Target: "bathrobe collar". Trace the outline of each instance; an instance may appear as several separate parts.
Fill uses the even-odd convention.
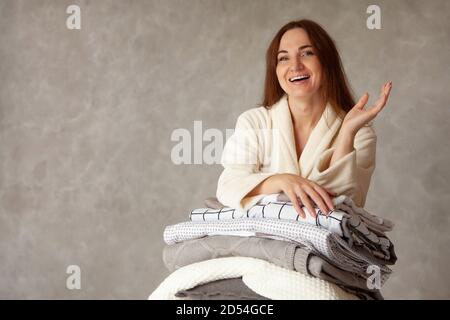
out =
[[[285,94],[278,102],[271,107],[273,115],[273,127],[279,136],[278,143],[274,147],[279,149],[275,153],[283,157],[277,163],[278,169],[282,172],[299,174],[303,177],[308,177],[318,156],[330,146],[333,139],[339,130],[342,121],[328,102],[317,124],[312,131],[298,161],[297,157],[295,143],[295,139],[292,119],[288,103],[287,95]]]

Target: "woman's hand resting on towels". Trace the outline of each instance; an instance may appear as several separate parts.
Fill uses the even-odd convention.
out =
[[[324,188],[312,181],[298,175],[290,174],[280,174],[273,176],[274,182],[289,198],[297,212],[301,216],[305,219],[305,212],[299,207],[302,203],[308,210],[311,216],[315,218],[316,217],[316,213],[312,204],[311,200],[315,203],[318,208],[325,214],[334,209],[330,194],[334,195],[336,194]]]
[[[364,107],[368,100],[369,95],[366,93],[362,96],[355,106],[347,113],[343,121],[341,129],[345,131],[354,136],[358,130],[368,123],[374,119],[377,115],[385,106],[389,96],[392,86],[392,82],[388,82],[382,86],[379,98],[372,107],[366,110]]]
[[[288,196],[296,211],[301,217],[306,218],[305,214],[300,205],[304,205],[312,217],[316,218],[316,213],[312,204],[311,199],[325,215],[334,209],[332,201],[330,196],[336,196],[336,193],[332,192],[312,181],[295,174],[277,174],[268,178],[262,182],[250,192],[247,196],[251,196],[259,194],[269,194],[283,192]]]

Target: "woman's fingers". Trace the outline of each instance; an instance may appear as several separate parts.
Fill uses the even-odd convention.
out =
[[[303,218],[307,217],[305,215],[299,204],[299,202],[297,196],[293,191],[287,191],[289,190],[283,192],[287,195],[294,207],[294,208],[299,215]]]
[[[383,88],[382,89],[380,95],[377,101],[376,101],[372,110],[377,112],[378,113],[384,106],[387,100],[387,94]]]
[[[389,82],[386,86],[385,90],[386,94],[386,101],[389,97],[390,93],[392,89],[392,82]]]
[[[325,202],[327,206],[327,210],[324,212],[322,213],[326,214],[330,211],[334,210],[334,206],[330,197],[326,190],[318,185],[317,184],[313,184],[313,187],[316,192],[320,195]]]
[[[306,206],[306,207],[310,214],[313,218],[316,218],[316,213],[312,204],[306,193],[299,187],[296,190],[298,195],[300,198],[304,206]]]
[[[392,88],[392,81],[388,82],[383,86],[383,89],[386,95],[389,95]]]
[[[360,109],[360,110],[364,109],[364,107],[366,104],[368,100],[369,96],[370,95],[366,92],[359,100],[353,108]]]
[[[371,111],[375,113],[376,114],[380,112],[384,107],[386,103],[390,93],[392,86],[392,82],[387,82],[389,83],[384,84],[381,89],[379,98],[371,109]]]
[[[330,211],[325,203],[324,199],[321,196],[314,188],[308,185],[307,185],[303,187],[305,191],[310,197],[323,214],[327,214]],[[324,191],[323,194],[325,194],[326,197],[328,197]]]
[[[317,215],[317,207],[324,214],[328,214],[335,209],[331,198],[338,195],[334,192],[321,186],[315,182],[299,177],[299,181],[292,181],[284,187],[282,189],[284,193],[292,204],[297,213],[303,218],[306,218],[307,210],[314,219]]]

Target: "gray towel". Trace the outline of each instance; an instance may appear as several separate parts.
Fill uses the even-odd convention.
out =
[[[325,259],[341,269],[356,273],[362,276],[366,274],[368,266],[374,264],[379,266],[381,273],[381,285],[383,285],[392,271],[385,265],[380,265],[371,257],[361,253],[355,248],[350,248],[347,243],[338,236],[325,229],[310,225],[294,221],[269,219],[258,219],[236,219],[211,222],[185,222],[174,225],[167,226],[164,231],[164,239],[167,245],[171,245],[189,240],[203,238],[207,236],[218,235],[232,235],[237,232],[247,232],[262,237],[266,234],[305,245],[317,255]]]
[[[306,264],[311,251],[303,245],[298,243],[255,237],[224,236],[218,235],[216,236],[210,236],[198,239],[187,240],[176,244],[164,246],[163,255],[163,260],[168,270],[172,272],[179,268],[193,263],[221,257],[241,256],[261,259],[291,270],[295,270],[308,275]]]
[[[194,263],[216,258],[224,257],[239,256],[256,258],[261,259],[285,268],[313,276],[336,284],[343,287],[347,287],[367,291],[377,291],[375,290],[369,290],[367,286],[367,278],[369,274],[358,275],[354,273],[339,269],[320,257],[312,253],[310,249],[299,243],[255,237],[224,236],[219,235],[215,236],[210,236],[198,239],[189,240],[175,244],[165,246],[163,253],[163,261],[168,270],[172,272],[181,267]]]
[[[175,296],[185,298],[191,300],[271,300],[256,293],[245,285],[241,277],[239,278],[234,278],[218,280],[203,284],[187,290],[183,290],[176,293]]]

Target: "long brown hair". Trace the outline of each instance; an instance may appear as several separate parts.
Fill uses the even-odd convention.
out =
[[[318,23],[305,19],[296,21],[292,21],[283,26],[277,33],[271,42],[266,53],[266,72],[264,88],[264,93],[262,106],[269,108],[278,101],[285,93],[280,85],[276,74],[277,58],[277,53],[279,49],[280,40],[286,31],[296,28],[303,28],[308,35],[312,46],[314,47],[322,68],[322,77],[323,81],[322,88],[325,98],[335,110],[337,114],[341,116],[343,111],[346,113],[354,106],[355,102],[336,46],[333,40],[323,28]]]

